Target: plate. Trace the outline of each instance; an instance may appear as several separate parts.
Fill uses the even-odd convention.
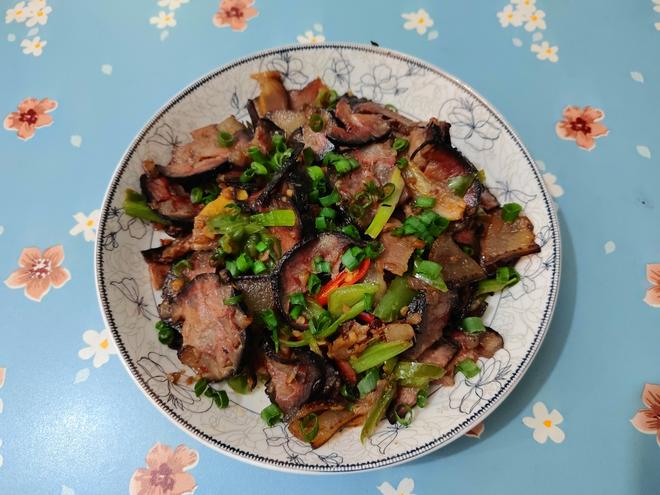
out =
[[[559,231],[554,204],[530,154],[507,122],[486,100],[462,82],[431,65],[413,57],[379,47],[344,44],[287,46],[255,54],[220,68],[194,82],[165,105],[138,134],[119,163],[104,200],[96,248],[97,289],[102,311],[128,372],[154,405],[185,431],[207,445],[233,457],[264,467],[297,472],[343,472],[368,470],[405,462],[443,447],[474,427],[503,402],[529,368],[549,327],[558,294],[561,257]],[[288,88],[299,88],[318,76],[341,94],[349,89],[359,96],[394,105],[403,113],[423,120],[435,116],[450,122],[453,142],[473,163],[486,171],[486,183],[501,203],[519,202],[534,224],[541,252],[521,259],[517,266],[522,282],[491,298],[485,322],[503,334],[505,345],[493,358],[481,359],[479,376],[467,380],[459,373],[454,387],[435,390],[426,408],[418,410],[414,422],[407,428],[382,422],[375,434],[364,445],[359,442],[359,428],[346,429],[316,451],[292,437],[282,424],[267,428],[258,414],[268,402],[264,393],[258,390],[247,396],[233,394],[229,388],[230,407],[220,411],[205,397],[197,398],[185,380],[174,382],[169,375],[183,369],[174,352],[159,344],[155,330],[159,295],[152,290],[148,271],[139,251],[159,245],[159,235],[145,222],[127,216],[121,207],[126,188],[138,189],[143,159],[167,163],[174,145],[190,140],[190,131],[234,114],[241,120],[247,119],[246,102],[257,95],[257,84],[249,76],[264,69],[281,71]]]

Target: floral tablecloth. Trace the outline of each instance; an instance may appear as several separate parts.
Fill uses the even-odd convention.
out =
[[[324,2],[245,0],[146,0],[140,1],[2,0],[5,18],[0,35],[0,113],[5,129],[0,131],[0,279],[0,494],[48,494],[321,493],[428,494],[435,493],[544,493],[660,494],[660,144],[660,0],[552,2],[545,0],[435,0]],[[528,374],[504,404],[470,435],[433,454],[401,466],[362,474],[316,477],[273,472],[232,460],[204,446],[178,429],[148,402],[122,367],[98,309],[93,272],[93,250],[102,197],[117,162],[130,140],[163,102],[195,78],[235,58],[275,45],[329,41],[375,42],[428,60],[471,84],[504,113],[535,156],[560,213],[564,259],[559,304],[548,337]],[[488,128],[473,114],[464,125],[474,142],[488,142]],[[377,91],[388,93],[387,74],[383,74]]]

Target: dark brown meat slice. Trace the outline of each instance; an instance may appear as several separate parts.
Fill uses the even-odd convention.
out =
[[[419,357],[419,361],[441,367],[445,369],[457,353],[459,349],[458,345],[442,337],[429,348]]]
[[[337,102],[335,113],[337,118],[345,127],[332,126],[328,133],[328,137],[337,143],[347,145],[358,145],[363,144],[384,138],[390,132],[390,128],[386,120],[379,114],[356,113],[352,110],[347,98],[343,97]]]
[[[168,263],[162,263],[154,259],[150,258],[145,255],[145,250],[142,253],[147,264],[153,289],[157,290],[161,289],[172,266]]]
[[[316,78],[300,90],[293,90],[289,91],[289,96],[291,108],[294,110],[301,110],[314,104],[320,91],[327,88],[327,87],[320,78]]]
[[[286,316],[289,312],[289,306],[288,295],[297,292],[305,292],[307,280],[312,272],[312,260],[318,255],[330,263],[332,270],[332,277],[338,273],[341,262],[341,257],[346,249],[353,241],[348,237],[338,234],[325,233],[315,238],[305,242],[290,251],[281,260],[277,270],[278,276],[280,307]]]
[[[540,248],[535,241],[534,228],[532,223],[525,215],[520,215],[512,222],[505,222],[502,218],[500,209],[484,217],[482,235],[480,241],[481,264],[488,272],[492,272],[497,266],[509,263],[525,255],[539,252]]]
[[[238,122],[234,117],[230,117],[218,125],[213,124],[192,131],[192,142],[174,147],[171,162],[165,167],[159,167],[160,173],[165,176],[175,178],[184,178],[211,171],[228,162],[232,163],[238,166],[245,166],[250,162],[246,151],[250,144],[250,140],[243,125]],[[218,136],[220,131],[229,132],[233,137],[234,141],[232,145],[227,147],[221,146],[218,141]]]
[[[304,405],[292,419],[289,424],[289,430],[295,437],[304,442],[311,444],[312,448],[318,448],[326,442],[337,432],[355,418],[355,413],[345,407],[344,405],[325,401],[319,401]],[[316,414],[318,423],[318,431],[314,438],[309,443],[305,438],[304,433],[311,429],[311,425],[304,425],[304,419],[311,414]]]
[[[391,231],[396,227],[398,223],[391,222],[385,227],[384,232],[380,235],[379,240],[383,246],[383,251],[375,263],[379,264],[386,270],[393,274],[401,276],[407,271],[410,258],[415,250],[424,246],[424,242],[413,236],[395,236]]]
[[[434,290],[419,293],[408,308],[411,313],[422,312],[422,321],[414,327],[417,334],[414,345],[403,355],[408,359],[415,360],[420,356],[440,338],[449,319],[452,308],[456,298],[455,292],[442,292]]]
[[[265,361],[266,369],[270,377],[267,387],[267,392],[272,401],[276,403],[285,414],[285,416],[289,416],[305,403],[322,387],[323,373],[316,358],[306,352],[296,354],[290,359],[285,360],[275,355],[267,355]]]
[[[453,330],[449,336],[449,340],[457,345],[458,349],[451,361],[445,366],[446,374],[438,382],[445,386],[453,386],[454,382],[455,367],[461,362],[466,359],[470,359],[475,362],[478,362],[479,355],[477,351],[479,344],[479,336],[467,334],[459,330]]]
[[[415,406],[417,402],[417,396],[419,389],[412,387],[399,387],[397,390],[397,394],[393,402],[397,406],[402,405],[406,406],[411,407]]]
[[[161,176],[149,162],[145,162],[145,169],[152,170],[152,173],[143,174],[140,178],[141,189],[146,197],[150,208],[158,213],[174,222],[181,224],[188,224],[192,222],[196,214],[202,209],[203,205],[196,205],[191,202],[190,195],[182,186],[171,181],[166,177]]]
[[[243,297],[243,301],[252,315],[260,314],[263,311],[275,307],[275,292],[272,279],[270,275],[254,275],[252,276],[246,276],[236,277],[234,282],[237,288],[241,293]]]
[[[484,186],[481,194],[480,201],[480,206],[487,212],[491,212],[496,209],[500,206],[499,202],[495,196]]]
[[[171,317],[174,322],[182,325],[183,346],[178,355],[182,363],[191,367],[202,377],[212,380],[221,380],[231,375],[236,371],[242,356],[246,338],[246,329],[251,322],[251,318],[243,313],[238,305],[226,305],[223,301],[234,294],[231,286],[222,284],[217,274],[203,274],[196,277],[180,291],[171,304]]]
[[[168,274],[174,261],[188,254],[191,250],[190,236],[172,240],[164,240],[162,246],[142,251],[142,255],[146,262],[149,270],[153,288],[157,290],[162,288]]]
[[[489,328],[484,332],[479,335],[479,344],[476,349],[476,351],[481,357],[490,358],[499,350],[504,347],[504,341],[502,336],[497,332]]]
[[[389,121],[391,125],[397,124],[398,130],[403,131],[415,125],[416,123],[410,119],[395,111],[391,110],[380,104],[372,101],[365,101],[359,103],[354,106],[354,110],[359,113],[376,114],[382,115],[384,117]]]
[[[453,240],[449,233],[445,233],[437,238],[432,245],[429,255],[429,260],[439,263],[442,267],[442,277],[451,289],[486,278],[486,274],[482,267],[461,249]]]
[[[340,194],[344,205],[350,207],[355,201],[355,197],[364,190],[367,184],[372,183],[376,186],[381,187],[390,182],[392,174],[395,168],[396,153],[388,142],[374,143],[353,151],[351,155],[361,165],[356,169],[336,179],[335,184],[336,188]],[[378,207],[376,200],[359,218],[353,218],[360,227],[365,228],[369,225]]]
[[[284,110],[289,109],[289,95],[282,82],[281,73],[274,71],[263,72],[252,74],[251,78],[257,81],[260,87],[260,94],[256,99],[255,104],[259,115],[263,117],[268,113],[278,110]]]

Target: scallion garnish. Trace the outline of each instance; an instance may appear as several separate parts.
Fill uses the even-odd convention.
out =
[[[313,132],[319,132],[323,129],[325,124],[323,119],[321,115],[317,113],[315,113],[310,116],[309,121],[309,126]]]
[[[358,230],[354,225],[350,224],[345,226],[341,228],[341,232],[350,237],[356,240],[360,240],[360,234]]]
[[[427,405],[428,401],[428,387],[427,387],[420,389],[417,394],[417,401],[416,403],[418,407],[423,408]]]
[[[397,167],[402,170],[406,168],[407,167],[409,162],[408,162],[407,158],[403,157],[399,157],[395,162]]]
[[[301,432],[305,441],[312,442],[317,435],[319,430],[319,419],[316,413],[311,413],[304,417],[299,420],[299,424]]]
[[[324,260],[321,256],[316,256],[313,260],[313,269],[315,273],[331,273],[331,266],[329,262]]]
[[[367,244],[364,250],[366,257],[373,260],[377,258],[384,250],[383,244],[377,241],[372,241]]]
[[[279,352],[279,341],[278,328],[279,324],[276,315],[272,309],[268,309],[261,312],[260,316],[262,320],[266,326],[271,332],[271,336],[276,352]]]
[[[320,215],[328,219],[333,219],[336,217],[337,213],[333,208],[327,207],[321,208]]]
[[[486,329],[481,318],[476,316],[471,317],[467,317],[462,320],[462,328],[465,333],[474,334],[481,333],[486,331]]]
[[[222,147],[229,147],[234,143],[234,139],[231,133],[230,133],[226,131],[220,131],[217,138],[218,144]]]
[[[319,291],[322,285],[320,278],[315,274],[310,274],[307,283],[307,289],[308,293],[312,295],[316,295]]]
[[[395,151],[400,152],[407,150],[409,146],[409,142],[406,138],[396,137],[393,142],[392,147]]]
[[[329,195],[322,197],[319,198],[319,202],[322,206],[326,207],[331,206],[339,202],[341,198],[339,194],[336,189],[333,189],[333,190]]]
[[[174,339],[176,334],[176,330],[174,328],[162,321],[158,321],[155,325],[156,330],[158,330],[158,336],[159,342],[163,344],[168,346],[172,343]]]
[[[436,202],[436,198],[427,196],[421,196],[415,199],[415,206],[418,208],[431,208],[435,206]]]
[[[177,276],[181,275],[184,269],[190,269],[192,265],[191,264],[186,258],[175,263],[172,268],[173,273]]]
[[[224,305],[235,305],[242,301],[242,295],[238,295],[232,296],[223,300]]]
[[[260,414],[261,418],[270,428],[281,421],[283,417],[283,413],[279,407],[275,404],[271,403],[271,404],[262,410]]]
[[[385,108],[393,112],[398,112],[398,110],[393,104],[389,104],[389,103],[384,105]]]
[[[269,171],[267,167],[261,163],[257,162],[258,161],[253,161],[250,166],[251,169],[254,170],[255,175],[258,175],[265,176],[269,174]]]
[[[478,375],[480,371],[479,367],[473,360],[468,358],[469,359],[465,359],[456,365],[456,370],[462,373],[468,379],[472,378]]]
[[[236,260],[236,266],[237,270],[241,273],[245,273],[249,271],[252,267],[254,262],[246,253],[241,253]]]
[[[461,246],[462,251],[464,252],[469,256],[473,256],[474,254],[474,250],[471,246],[467,245],[462,245],[464,246]]]
[[[414,271],[413,273],[414,277],[419,279],[441,291],[447,291],[448,289],[441,274],[442,268],[440,264],[429,260],[423,260],[417,257],[414,262]]]
[[[296,293],[292,293],[289,297],[289,303],[292,305],[298,305],[304,307],[302,308],[306,307],[306,303],[305,298],[302,292],[294,292]]]
[[[195,383],[194,388],[194,392],[197,397],[199,397],[205,392],[207,388],[209,383],[207,379],[202,378]]]
[[[320,231],[324,231],[329,230],[328,227],[329,223],[326,219],[325,217],[321,216],[315,218],[315,226],[316,230]]]
[[[266,265],[263,261],[259,260],[256,260],[252,266],[252,270],[255,275],[258,275],[264,272],[268,269]]]
[[[269,243],[264,241],[260,241],[255,245],[255,250],[256,248],[257,252],[262,253],[269,249]]]
[[[317,166],[313,165],[315,166],[311,166],[307,167],[307,172],[309,176],[312,181],[318,181],[324,179],[325,176],[321,167]]]
[[[295,321],[296,320],[300,317],[303,311],[303,307],[301,306],[293,306],[289,313],[290,318]]]
[[[522,210],[522,206],[517,203],[507,203],[502,206],[502,219],[506,222],[512,222],[516,220]]]
[[[403,224],[392,231],[394,235],[402,236],[407,235],[414,235],[425,242],[426,244],[430,244],[449,226],[449,221],[431,210],[425,210],[420,215],[414,216],[406,217]]]
[[[239,374],[228,379],[227,382],[232,389],[237,393],[242,394],[247,394],[250,390],[247,377],[245,374]]]
[[[340,387],[340,395],[351,402],[355,402],[359,397],[359,393],[355,387],[351,385],[347,385],[346,383],[342,383]]]
[[[365,311],[369,311],[373,308],[374,298],[374,294],[368,293],[363,294],[364,306]]]
[[[505,288],[510,287],[516,284],[520,281],[520,276],[516,270],[512,267],[501,267],[497,269],[495,277],[485,280],[480,281],[475,295],[479,295],[499,292]]]
[[[414,417],[413,411],[411,407],[406,404],[400,404],[394,408],[394,416],[395,422],[405,427],[410,426]]]
[[[191,189],[190,194],[190,199],[193,204],[197,204],[202,202],[204,194],[203,189],[199,187],[195,187]]]
[[[229,271],[232,276],[232,277],[236,277],[239,273],[236,261],[232,260],[227,260],[225,263],[225,268]]]
[[[169,225],[172,223],[154,211],[148,206],[146,198],[139,193],[129,188],[126,190],[123,205],[124,212],[129,216],[165,225]]]
[[[469,175],[456,176],[449,179],[447,183],[448,187],[458,196],[463,197],[470,186],[471,186],[475,179],[474,173]]]
[[[248,148],[248,154],[253,161],[260,163],[267,163],[268,161],[268,157],[261,151],[259,147],[255,146],[252,146]]]
[[[358,268],[358,267],[366,257],[364,249],[358,246],[353,246],[346,251],[342,256],[341,260],[343,264],[348,270],[353,271]]]

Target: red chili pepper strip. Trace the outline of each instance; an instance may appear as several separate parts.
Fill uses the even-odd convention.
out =
[[[341,285],[351,285],[356,283],[364,277],[368,271],[371,263],[371,259],[367,258],[360,264],[357,270],[352,272],[348,272],[343,284]]]
[[[366,312],[363,312],[358,315],[358,318],[362,320],[365,324],[370,324],[375,321],[375,317],[371,314]]]

